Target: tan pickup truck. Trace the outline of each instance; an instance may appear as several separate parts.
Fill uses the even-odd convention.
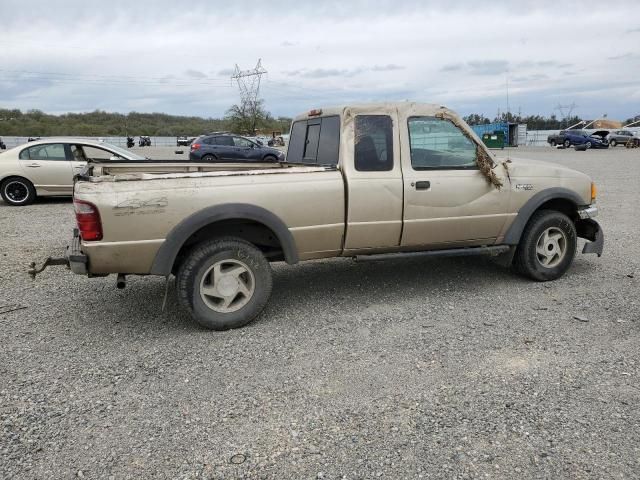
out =
[[[175,276],[178,300],[201,325],[214,329],[242,327],[259,315],[271,294],[272,280],[269,262],[284,261],[292,265],[305,260],[343,256],[361,260],[403,256],[430,255],[451,256],[485,254],[496,256],[537,282],[556,279],[567,271],[575,255],[578,237],[587,239],[582,253],[603,253],[603,233],[594,219],[596,190],[589,176],[559,165],[518,159],[497,161],[468,126],[454,113],[442,106],[408,103],[358,105],[314,110],[297,117],[292,124],[286,161],[276,164],[213,164],[146,161],[90,162],[85,173],[75,178],[74,201],[78,227],[65,258],[56,261],[69,264],[72,272],[94,276],[118,274],[118,285],[123,288],[127,274]]]

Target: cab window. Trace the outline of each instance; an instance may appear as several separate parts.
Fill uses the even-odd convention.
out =
[[[461,129],[449,120],[440,118],[426,117],[410,117],[408,123],[410,146],[411,164],[414,170],[445,169],[466,169],[477,168],[476,159],[476,144],[465,135]]]
[[[46,144],[42,145],[38,145],[27,148],[21,151],[19,157],[20,159],[41,160],[52,160],[61,161],[67,160],[67,157],[64,144]]]
[[[356,171],[389,171],[393,169],[393,126],[391,117],[386,115],[358,115],[355,119],[354,162]]]

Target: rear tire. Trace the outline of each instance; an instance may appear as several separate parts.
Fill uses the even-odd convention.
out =
[[[27,179],[20,177],[11,177],[4,180],[0,185],[0,195],[7,204],[11,206],[25,206],[33,203],[37,196],[36,191],[32,183]]]
[[[555,140],[551,140],[550,144],[552,147],[556,147],[557,144]]]
[[[242,327],[256,318],[263,310],[270,296],[272,288],[272,277],[270,265],[260,250],[250,243],[238,238],[229,237],[201,242],[188,255],[179,267],[176,278],[176,286],[179,303],[192,314],[193,319],[203,327],[214,330],[224,330]]]
[[[213,155],[209,154],[202,156],[201,160],[207,162],[216,162],[218,158]]]
[[[575,226],[570,218],[563,213],[551,210],[542,210],[535,213],[529,221],[523,233],[514,258],[514,267],[521,274],[536,281],[550,281],[561,277],[569,268],[574,258],[577,244],[577,238]]]

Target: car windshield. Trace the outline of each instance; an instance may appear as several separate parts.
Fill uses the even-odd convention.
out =
[[[145,160],[146,158],[132,152],[116,146],[106,143],[101,143],[102,147],[111,151],[121,157],[126,159],[135,160]]]

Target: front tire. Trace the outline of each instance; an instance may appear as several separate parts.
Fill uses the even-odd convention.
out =
[[[563,144],[565,148],[569,148],[571,145],[571,144],[570,140],[565,140]]]
[[[550,281],[561,277],[569,268],[575,255],[577,243],[577,238],[575,226],[571,219],[566,215],[560,212],[549,210],[541,210],[534,214],[525,228],[516,252],[514,260],[514,266],[519,273],[536,281]]]
[[[0,195],[7,204],[11,206],[25,206],[34,202],[36,198],[36,191],[32,183],[26,179],[21,177],[11,177],[4,180],[0,185]]]
[[[617,141],[614,139],[612,139],[609,144],[612,147],[616,147],[617,145]]]
[[[270,265],[260,250],[250,243],[238,238],[229,237],[203,242],[196,246],[181,264],[176,277],[177,294],[180,304],[191,313],[194,320],[204,327],[213,330],[224,330],[241,327],[251,322],[262,312],[270,296],[272,288],[272,277]]]

